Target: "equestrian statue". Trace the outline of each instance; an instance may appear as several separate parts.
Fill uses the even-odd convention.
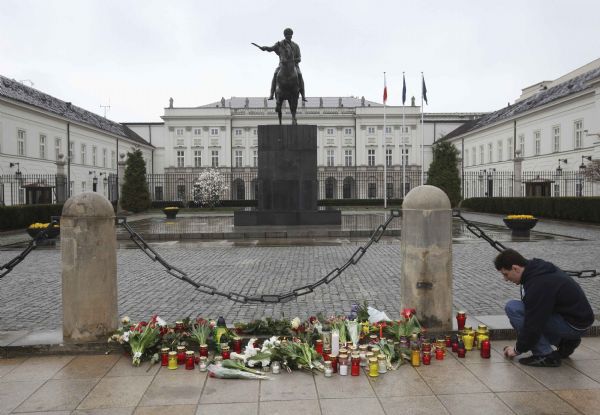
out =
[[[301,60],[300,47],[292,40],[293,30],[287,27],[284,31],[284,39],[275,43],[272,47],[262,46],[252,43],[263,51],[274,52],[279,56],[279,64],[274,73],[271,85],[269,100],[276,99],[276,112],[278,113],[279,123],[282,124],[282,103],[287,100],[289,105],[292,116],[292,124],[297,124],[296,116],[299,94],[302,96],[302,100],[306,102],[303,79],[299,66]]]

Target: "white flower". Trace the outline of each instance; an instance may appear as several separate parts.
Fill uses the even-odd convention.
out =
[[[125,332],[122,336],[122,338],[123,342],[127,342],[129,341],[129,337],[131,332],[129,331]]]
[[[163,327],[167,326],[167,322],[161,318],[157,316],[156,319],[156,324],[161,327]]]
[[[121,322],[123,325],[127,325],[130,324],[131,321],[129,317],[128,316],[124,316],[123,318],[122,316]]]
[[[141,358],[142,354],[141,352],[135,352],[133,356],[135,358]]]
[[[291,328],[295,330],[298,329],[301,323],[301,320],[297,317],[291,321]]]

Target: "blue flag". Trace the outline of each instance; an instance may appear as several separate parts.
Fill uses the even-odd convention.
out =
[[[425,82],[424,77],[422,77],[422,95],[423,99],[428,106],[427,94],[427,90]]]
[[[406,86],[404,74],[403,75],[403,81],[402,98],[402,103],[404,106],[406,99]]]

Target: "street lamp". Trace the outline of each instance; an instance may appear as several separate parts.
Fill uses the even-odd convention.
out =
[[[567,160],[566,158],[564,159],[559,158],[558,161],[558,167],[556,169],[556,173],[559,175],[563,174],[562,173],[561,163],[567,164]]]
[[[93,179],[92,177],[93,191],[95,192],[97,191],[97,187],[98,179],[96,175],[96,171],[89,171],[89,175],[94,174]],[[102,174],[101,172],[100,174]]]
[[[582,161],[580,166],[579,167],[580,172],[585,172],[586,168],[586,165],[584,164],[584,160],[592,161],[592,156],[590,156],[582,155],[581,157]]]

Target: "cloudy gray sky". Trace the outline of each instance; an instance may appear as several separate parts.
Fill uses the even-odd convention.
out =
[[[406,73],[408,96],[420,97],[420,72],[424,72],[428,90],[429,112],[493,111],[518,97],[522,88],[542,80],[552,79],[600,57],[600,2],[596,0],[413,1],[315,0],[293,2],[269,0],[173,1],[131,0],[0,0],[0,74],[18,80],[32,80],[35,88],[102,115],[101,105],[112,105],[107,117],[117,121],[159,121],[170,96],[177,106],[199,106],[230,96],[266,96],[278,57],[251,47],[250,41],[267,46],[282,38],[283,28],[291,26],[302,53],[302,67],[308,96],[364,96],[368,99],[382,102],[383,71],[387,71],[388,105],[401,105],[402,71]]]

